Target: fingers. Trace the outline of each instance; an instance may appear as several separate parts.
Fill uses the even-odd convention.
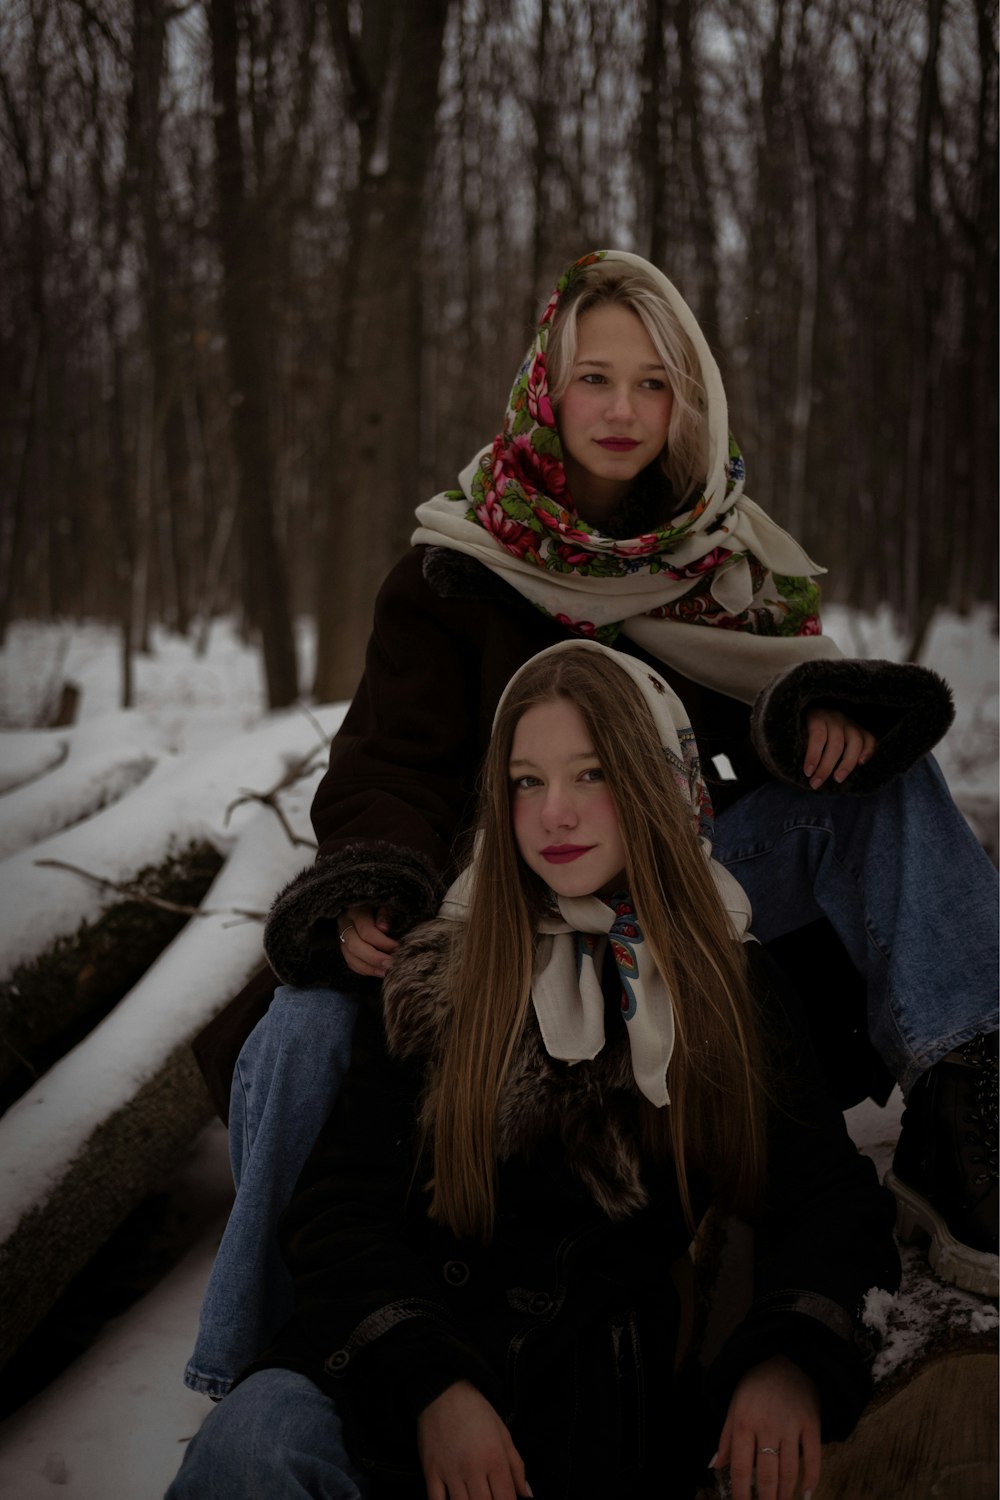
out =
[[[819,1481],[821,1466],[821,1446],[819,1428],[807,1426],[802,1435],[802,1493],[805,1500],[809,1500]]]
[[[351,906],[338,919],[342,952],[348,968],[359,976],[381,978],[387,971],[398,942],[389,935],[391,914],[386,906],[377,910],[370,906]]]
[[[799,1495],[800,1447],[797,1439],[779,1439],[775,1433],[772,1441],[765,1441],[753,1433],[739,1433],[733,1441],[730,1469],[730,1483],[732,1500],[777,1500],[794,1500]],[[818,1447],[817,1443],[816,1478],[811,1481],[814,1488],[818,1477]],[[808,1479],[804,1478],[807,1492],[810,1487]]]
[[[836,710],[814,709],[807,714],[807,746],[802,768],[813,790],[820,788],[832,774],[835,783],[841,784],[858,765],[867,763],[877,745],[876,737]]]
[[[457,1382],[426,1408],[418,1420],[418,1444],[429,1500],[496,1500],[518,1500],[532,1495],[525,1478],[523,1463],[506,1426],[484,1396],[466,1382]]]
[[[732,1500],[794,1500],[801,1494],[805,1500],[818,1482],[820,1458],[820,1420],[819,1397],[814,1382],[793,1362],[782,1356],[774,1356],[747,1371],[733,1394],[714,1467],[729,1458]],[[801,1466],[803,1490],[799,1489]]]

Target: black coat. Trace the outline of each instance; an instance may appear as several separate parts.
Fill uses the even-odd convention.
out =
[[[620,1141],[638,1106],[625,1035],[610,991],[608,1043],[595,1060],[570,1067],[548,1058],[531,1017],[501,1106],[497,1234],[488,1249],[459,1240],[426,1218],[421,1169],[414,1166],[418,1102],[440,1005],[440,924],[430,924],[399,949],[386,999],[391,1054],[378,1005],[362,1004],[355,1034],[353,1062],[334,1113],[310,1158],[282,1227],[283,1250],[296,1282],[297,1314],[262,1363],[303,1371],[337,1401],[352,1456],[376,1478],[376,1493],[422,1496],[415,1442],[417,1413],[455,1380],[470,1379],[508,1422],[539,1500],[662,1496],[667,1475],[676,1499],[693,1492],[716,1445],[732,1389],[748,1366],[783,1352],[811,1374],[821,1390],[824,1439],[846,1436],[868,1397],[868,1345],[857,1314],[867,1289],[898,1285],[891,1202],[846,1134],[842,1117],[824,1092],[796,1006],[762,948],[747,950],[769,1056],[778,1061],[776,1099],[770,1118],[768,1187],[756,1225],[755,1302],[710,1369],[703,1390],[689,1372],[679,1386],[673,1378],[681,1308],[670,1270],[689,1243],[674,1174],[641,1162],[645,1202],[637,1205],[612,1137]],[[698,1179],[699,1211],[711,1201],[711,1183]],[[518,1145],[504,1160],[511,1129]]]
[[[311,807],[320,857],[278,896],[268,924],[266,949],[272,969],[263,972],[204,1030],[194,1049],[220,1112],[226,1117],[233,1066],[244,1039],[270,1003],[278,973],[285,982],[357,989],[366,985],[347,969],[337,939],[336,915],[349,904],[390,903],[397,915],[397,936],[432,916],[456,866],[473,814],[476,778],[499,698],[513,674],[539,650],[573,637],[558,621],[544,614],[481,564],[447,548],[412,548],[389,574],[378,596],[364,674],[331,749],[330,762]],[[761,696],[751,737],[751,708],[679,675],[623,636],[617,644],[664,675],[684,703],[698,743],[702,766],[717,812],[766,779],[755,745],[762,747],[771,771],[785,764],[791,780],[802,757],[797,739],[803,710],[811,701],[836,702],[881,734],[880,751],[866,770],[868,777],[896,772],[943,730],[938,680],[922,669],[878,663],[811,662],[784,675]],[[726,754],[736,779],[720,780],[713,759]]]

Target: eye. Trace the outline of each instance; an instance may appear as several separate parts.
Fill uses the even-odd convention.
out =
[[[527,774],[520,777],[512,778],[510,783],[512,793],[529,790],[532,788],[541,784],[540,778]]]
[[[650,377],[642,382],[643,388],[655,391],[661,391],[667,389],[667,384],[665,381],[655,377]]]
[[[588,784],[598,783],[604,781],[604,773],[600,767],[592,767],[585,770],[581,773],[581,780]]]
[[[581,377],[583,382],[592,385],[601,385],[606,384],[606,377],[599,372],[588,372]]]

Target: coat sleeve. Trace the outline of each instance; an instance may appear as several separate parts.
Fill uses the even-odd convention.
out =
[[[497,1405],[502,1401],[495,1374],[449,1309],[445,1268],[450,1258],[429,1250],[422,1176],[415,1167],[415,1138],[421,1071],[418,1064],[389,1058],[378,1006],[363,1004],[359,1011],[351,1065],[340,1098],[304,1170],[280,1228],[281,1249],[295,1282],[295,1316],[256,1368],[278,1365],[302,1371],[333,1398],[343,1419],[352,1453],[371,1469],[412,1469],[416,1462],[416,1421],[421,1410],[456,1380],[468,1379]],[[441,1230],[441,1246],[457,1244]]]
[[[882,660],[826,659],[804,662],[778,675],[762,690],[752,709],[751,740],[767,773],[777,779],[805,790],[809,782],[802,770],[807,741],[807,711],[815,707],[836,708],[874,734],[878,744],[869,762],[857,766],[845,782],[826,781],[824,793],[859,797],[877,792],[931,751],[953,722],[954,708],[950,687],[936,673],[919,665]]]
[[[311,815],[319,846],[317,860],[278,894],[268,919],[264,945],[268,961],[283,982],[304,985],[321,982],[341,987],[358,987],[340,952],[335,918],[350,904],[390,905],[394,914],[396,937],[433,915],[453,871],[453,846],[472,816],[476,777],[485,739],[480,715],[482,640],[488,614],[474,601],[438,597],[423,580],[421,548],[408,554],[389,576],[378,595],[363,677],[331,749],[329,766],[315,795]]]
[[[750,1367],[777,1353],[789,1357],[814,1379],[820,1392],[824,1441],[845,1437],[853,1428],[871,1393],[870,1366],[875,1344],[862,1316],[865,1294],[873,1287],[896,1291],[901,1269],[892,1233],[894,1212],[891,1195],[879,1185],[874,1164],[857,1151],[823,1081],[798,999],[764,950],[754,946],[749,956],[754,991],[760,1007],[767,1051],[776,1064],[771,1071],[767,1178],[762,1208],[754,1223],[754,1297],[749,1310],[721,1350],[709,1373],[709,1393],[720,1428],[737,1382]]]

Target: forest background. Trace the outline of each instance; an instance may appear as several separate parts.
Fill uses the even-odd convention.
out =
[[[124,706],[131,702],[132,664],[156,624],[203,637],[213,616],[234,613],[262,647],[269,704],[347,698],[356,684],[376,587],[409,540],[414,505],[444,487],[497,429],[510,383],[550,287],[567,261],[602,245],[636,250],[662,266],[692,304],[720,360],[752,495],[829,568],[825,597],[866,609],[888,601],[916,658],[936,608],[997,602],[997,3],[985,0],[0,0],[0,636],[15,618],[107,619],[121,624]],[[316,676],[303,682],[292,624],[303,615],[316,621]]]

